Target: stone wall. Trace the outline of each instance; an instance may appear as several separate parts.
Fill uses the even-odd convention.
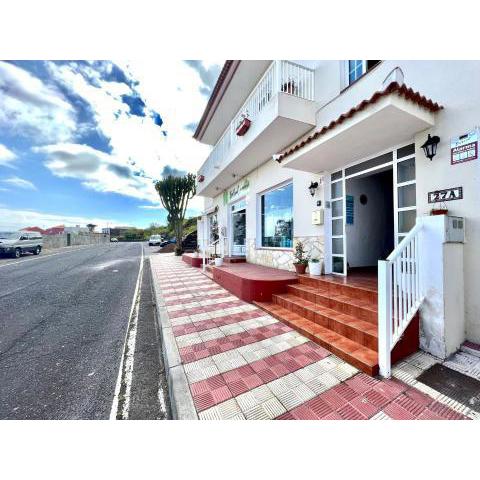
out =
[[[293,260],[293,249],[280,249],[258,248],[256,246],[255,239],[251,238],[247,240],[247,261],[253,263],[270,267],[294,271]],[[311,237],[294,237],[294,247],[298,241],[302,241],[307,255],[322,260],[324,259],[324,236],[313,236]]]
[[[68,234],[70,237],[70,246],[74,246],[98,244],[105,244],[110,242],[110,235],[99,233],[81,232],[80,233],[76,233],[52,235],[43,235],[43,248],[48,250],[66,247],[68,246]]]

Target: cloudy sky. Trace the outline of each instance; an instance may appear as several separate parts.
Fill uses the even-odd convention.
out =
[[[222,61],[157,61],[92,61],[0,61],[0,231],[34,225],[44,227],[60,224],[74,225],[92,222],[102,226],[109,224],[147,226],[153,222],[165,223],[166,213],[161,207],[152,182],[170,173],[195,172],[207,156],[210,148],[192,139],[193,131],[202,113],[222,65]],[[191,202],[190,214],[198,214],[201,204],[197,198]]]

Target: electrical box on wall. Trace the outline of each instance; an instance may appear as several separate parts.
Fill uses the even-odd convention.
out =
[[[318,209],[312,212],[312,225],[323,225],[324,223],[324,209],[322,208],[320,209]]]
[[[446,242],[457,243],[464,243],[465,239],[465,228],[464,226],[465,222],[463,217],[447,216],[445,228],[446,228],[445,236]]]

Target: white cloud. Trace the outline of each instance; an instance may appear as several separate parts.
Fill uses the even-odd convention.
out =
[[[1,180],[2,182],[7,184],[11,186],[17,187],[23,189],[35,190],[37,189],[35,185],[31,182],[22,178],[15,176],[13,176],[6,179]]]
[[[102,192],[113,192],[145,200],[156,201],[158,197],[151,179],[136,175],[133,166],[114,155],[110,155],[86,145],[76,144],[57,144],[34,148],[34,152],[46,154],[45,166],[57,177],[70,177],[83,180],[83,186]]]
[[[13,162],[17,157],[14,153],[5,146],[2,144],[0,144],[0,165],[7,166],[12,166]]]
[[[45,83],[25,70],[7,62],[0,61],[0,129],[20,137],[27,137],[35,143],[65,141],[71,139],[76,129],[76,122],[74,109],[57,89]]]
[[[199,91],[203,84],[198,74],[184,62],[163,61],[159,62],[115,62],[123,71],[138,82],[135,88],[140,94],[149,112],[159,112],[164,122],[162,127],[157,126],[151,116],[141,117],[129,114],[129,108],[122,100],[120,95],[133,93],[127,84],[97,80],[94,86],[84,78],[89,75],[93,77],[92,67],[73,64],[58,65],[50,63],[48,67],[54,78],[90,105],[98,128],[109,141],[112,151],[112,156],[125,165],[131,163],[147,177],[158,179],[164,167],[169,166],[181,170],[196,172],[208,155],[210,147],[199,143],[192,138],[192,132],[187,125],[198,121],[205,107],[206,99]],[[97,189],[102,189],[104,178],[97,178],[95,184]],[[103,187],[105,191],[114,191],[115,186],[111,182]],[[117,189],[119,193],[128,194],[120,183]],[[158,199],[154,190],[150,200]],[[167,131],[167,137],[162,132]]]
[[[147,210],[162,210],[165,208],[160,204],[158,205],[142,205],[137,208],[139,208]]]
[[[14,231],[29,226],[38,226],[42,228],[46,228],[61,224],[68,226],[85,225],[91,223],[97,225],[97,231],[103,227],[115,225],[125,224],[112,219],[84,217],[80,216],[71,216],[59,214],[50,214],[28,210],[17,210],[4,208],[0,208],[0,230],[5,231]]]

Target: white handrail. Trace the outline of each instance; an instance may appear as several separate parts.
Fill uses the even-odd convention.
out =
[[[420,268],[420,237],[424,226],[418,222],[398,245],[385,261],[378,261],[378,350],[380,374],[388,378],[391,374],[391,351],[402,335],[419,308],[425,297]]]
[[[218,238],[218,239],[208,245],[203,247],[203,255],[202,270],[205,271],[207,263],[210,264],[211,258],[211,251],[212,247],[214,247],[220,242],[220,238]]]

